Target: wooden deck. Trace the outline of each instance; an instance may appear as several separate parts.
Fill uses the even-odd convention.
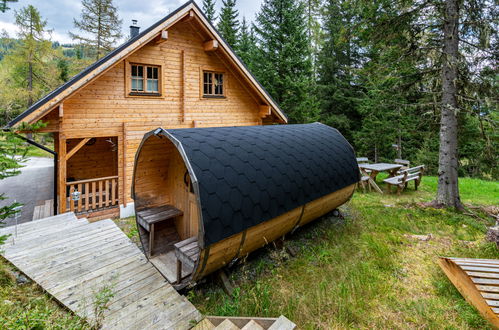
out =
[[[81,317],[85,318],[92,324],[100,323],[104,329],[189,329],[195,321],[201,321],[201,315],[189,301],[175,290],[146,258],[143,254],[111,220],[106,220],[90,223],[85,219],[77,219],[72,212],[18,225],[17,229],[10,227],[0,229],[0,235],[11,234],[3,248],[2,255],[61,303]],[[97,293],[107,288],[113,293],[102,318],[96,317],[93,302]]]
[[[47,200],[41,201],[40,200],[34,208],[34,210],[32,220],[36,220],[46,218],[51,216],[54,215],[53,204],[53,199],[49,200]]]
[[[460,258],[440,258],[439,265],[454,285],[468,302],[475,306],[485,319],[487,319],[495,328],[499,328],[499,259],[482,259]]]

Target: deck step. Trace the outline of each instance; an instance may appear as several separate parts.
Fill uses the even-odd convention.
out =
[[[292,330],[297,328],[298,326],[282,315],[278,318],[269,318],[247,317],[229,317],[207,316],[192,329],[194,330],[236,330]]]

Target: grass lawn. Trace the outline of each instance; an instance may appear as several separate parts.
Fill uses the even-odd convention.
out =
[[[281,248],[270,246],[252,254],[245,263],[234,266],[228,272],[237,286],[233,299],[229,297],[210,279],[185,294],[205,314],[273,317],[283,314],[304,329],[365,328],[466,328],[483,329],[489,327],[481,317],[460,295],[437,266],[437,256],[499,258],[499,252],[493,244],[484,241],[485,228],[494,222],[476,209],[472,210],[479,218],[455,213],[447,210],[423,209],[417,206],[418,202],[431,201],[436,189],[436,177],[426,177],[419,191],[415,192],[412,186],[400,196],[357,192],[349,203],[341,208],[346,218],[342,220],[326,216],[313,222],[287,238],[286,243],[297,251],[297,256],[291,257]],[[79,329],[90,327],[56,303],[35,284],[17,285],[7,269],[14,269],[0,257],[0,328],[17,329],[37,328]],[[499,198],[499,182],[490,182],[473,179],[461,179],[460,183],[462,200],[466,203],[479,206],[496,205]],[[138,242],[134,218],[114,220],[131,239]],[[418,240],[410,235],[425,235],[431,233],[434,237],[427,242]]]
[[[283,314],[304,329],[365,328],[466,328],[483,329],[489,326],[474,309],[462,298],[437,265],[437,256],[499,258],[499,252],[493,244],[484,241],[485,226],[493,224],[493,220],[473,209],[483,220],[445,210],[422,209],[415,203],[432,200],[436,189],[436,177],[425,177],[419,192],[415,192],[412,185],[400,196],[357,192],[349,203],[341,208],[346,218],[343,222],[331,217],[324,217],[303,228],[287,239],[287,244],[299,252],[292,258],[282,249],[271,246],[257,253],[244,264],[235,266],[229,274],[237,286],[234,298],[230,298],[215,284],[209,282],[189,292],[188,297],[204,313],[214,315],[237,315],[271,317]],[[497,205],[499,198],[499,182],[490,182],[473,179],[462,179],[460,187],[463,201],[475,205]],[[410,236],[430,234],[434,237],[427,242]]]

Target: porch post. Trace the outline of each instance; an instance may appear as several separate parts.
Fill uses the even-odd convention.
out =
[[[67,203],[66,196],[66,153],[67,149],[66,144],[66,137],[63,133],[59,133],[58,148],[59,146],[58,159],[58,176],[57,181],[58,179],[59,193],[59,213],[66,213],[66,207]]]

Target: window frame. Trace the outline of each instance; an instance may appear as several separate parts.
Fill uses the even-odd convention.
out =
[[[128,62],[127,60],[126,65],[126,82],[125,80],[126,89],[125,93],[127,97],[147,97],[145,98],[154,97],[163,97],[163,69],[162,65],[155,63],[148,63]],[[142,67],[142,83],[143,91],[136,91],[132,90],[133,81],[135,76],[132,76],[133,66]],[[148,83],[151,80],[157,81],[157,91],[147,91]],[[148,78],[148,68],[152,69],[152,78]],[[154,78],[154,69],[157,69],[157,79]]]
[[[202,69],[201,72],[201,94],[202,98],[207,99],[225,99],[227,96],[227,75],[225,72],[220,70]],[[217,85],[215,77],[217,75],[222,75],[222,94],[215,94],[216,88],[221,85]],[[209,74],[211,78],[211,82],[209,84],[211,91],[209,94],[205,93],[205,86],[207,85],[205,81],[205,74]]]

